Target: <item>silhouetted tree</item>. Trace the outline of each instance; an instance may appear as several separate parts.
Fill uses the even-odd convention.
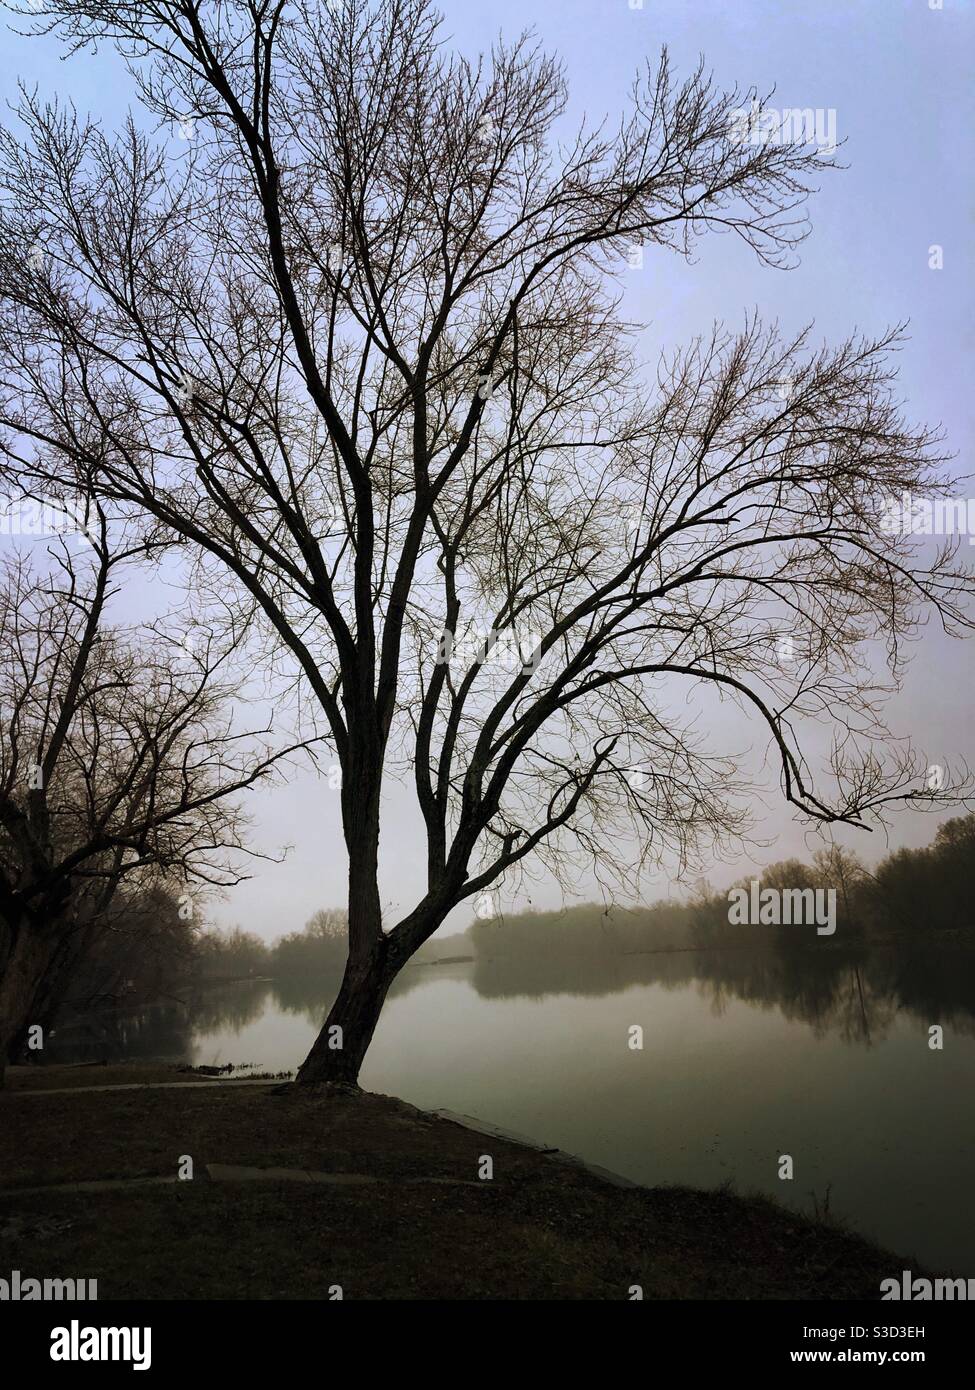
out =
[[[286,978],[340,974],[345,960],[348,935],[348,918],[345,910],[323,909],[313,914],[302,931],[285,935],[276,942],[270,955],[270,967],[276,977]]]
[[[52,568],[46,573],[22,557],[6,563],[0,583],[0,1084],[4,1062],[18,1052],[29,1025],[49,1023],[79,962],[110,923],[113,902],[123,882],[229,885],[241,880],[235,859],[244,850],[242,813],[234,794],[266,778],[289,749],[274,753],[257,732],[239,728],[227,714],[230,688],[220,669],[235,648],[213,635],[193,651],[157,626],[129,633],[108,624],[107,610],[113,592],[133,558],[147,553],[144,540],[131,547],[96,506],[90,512],[87,546],[64,536],[46,552]],[[179,910],[186,920],[192,915],[192,897],[186,893]]]
[[[970,582],[946,548],[930,565],[884,523],[888,498],[944,491],[937,437],[906,424],[892,390],[897,330],[820,349],[749,319],[739,334],[720,331],[665,358],[649,385],[618,312],[612,277],[636,254],[689,253],[700,234],[730,230],[764,262],[785,266],[805,232],[800,204],[830,158],[810,146],[735,137],[754,92],[719,91],[701,68],[677,84],[665,55],[637,78],[623,123],[554,138],[567,101],[560,66],[523,38],[474,63],[447,54],[428,1],[155,0],[143,4],[42,0],[39,22],[79,48],[108,38],[127,54],[147,112],[163,123],[194,123],[180,163],[131,121],[118,140],[27,93],[1,146],[0,413],[9,468],[35,478],[80,473],[113,502],[146,512],[236,580],[282,652],[290,654],[333,742],[342,773],[342,818],[348,861],[348,961],[340,991],[298,1080],[355,1082],[391,980],[458,904],[484,894],[533,856],[560,876],[585,859],[619,876],[743,828],[736,763],[712,754],[684,711],[710,697],[737,700],[765,729],[780,761],[783,796],[813,822],[865,824],[895,803],[937,804],[958,790],[925,785],[926,761],[885,735],[864,644],[885,644],[893,667],[925,606],[957,631]],[[400,921],[383,923],[378,882],[382,790],[387,777],[409,771],[426,839],[426,890]],[[796,739],[804,717],[835,722],[831,768],[814,776]]]
[[[236,979],[266,974],[270,967],[270,953],[267,944],[253,933],[244,932],[239,926],[225,932],[210,929],[200,933],[194,943],[194,972],[197,976]]]

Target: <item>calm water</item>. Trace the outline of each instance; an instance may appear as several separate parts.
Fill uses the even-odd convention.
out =
[[[829,1196],[830,1210],[899,1252],[969,1277],[975,1274],[975,1104],[975,956],[958,953],[938,959],[878,954],[855,962],[808,952],[793,958],[775,951],[704,952],[512,964],[510,960],[408,969],[390,997],[361,1079],[364,1087],[400,1096],[422,1107],[461,1111],[571,1151],[642,1182],[714,1186],[732,1180],[739,1191],[760,1190],[806,1212]],[[205,993],[184,1008],[168,1005],[116,1024],[110,1045],[117,1056],[189,1058],[198,1064],[256,1064],[267,1070],[292,1069],[302,1060],[328,1007],[329,985],[246,984]],[[62,1053],[106,1055],[106,1039],[61,1034]],[[795,1176],[790,1183],[777,1177],[779,1154],[793,1155]],[[928,1048],[928,1026],[944,1025],[944,1050]],[[632,1024],[643,1027],[643,1050],[627,1046]]]

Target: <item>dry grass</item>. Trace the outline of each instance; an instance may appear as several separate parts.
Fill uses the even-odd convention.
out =
[[[120,1063],[113,1064],[22,1066],[8,1067],[6,1071],[6,1090],[11,1091],[42,1091],[68,1088],[177,1082],[195,1084],[211,1078],[195,1074],[181,1072],[174,1066],[147,1066]]]
[[[510,1143],[479,1135],[384,1096],[277,1093],[270,1086],[225,1090],[188,1086],[174,1090],[51,1096],[0,1095],[0,1187],[174,1173],[181,1155],[193,1156],[196,1178],[171,1187],[91,1194],[57,1193],[0,1197],[0,1269],[99,1279],[99,1298],[326,1298],[337,1283],[347,1298],[627,1299],[631,1285],[641,1284],[645,1298],[877,1298],[881,1279],[905,1264],[831,1224],[808,1221],[763,1199],[675,1188],[621,1190]],[[230,1186],[207,1181],[205,1165],[214,1162],[368,1173],[381,1180],[369,1186],[325,1188],[271,1182]],[[473,1186],[481,1154],[494,1157],[494,1178]],[[453,1178],[471,1185],[403,1184],[403,1178]]]

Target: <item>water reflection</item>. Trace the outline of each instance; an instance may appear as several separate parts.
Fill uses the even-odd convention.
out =
[[[807,1024],[818,1037],[834,1034],[847,1042],[868,1045],[886,1038],[895,1018],[906,1013],[928,1028],[937,1022],[967,1036],[975,1036],[975,953],[964,949],[938,948],[916,942],[874,950],[807,947],[775,950],[737,947],[630,953],[606,952],[521,958],[512,955],[478,956],[463,971],[476,993],[485,1000],[542,1000],[550,996],[607,997],[634,986],[659,986],[669,991],[693,987],[720,1018],[732,1000],[779,1011],[787,1021]],[[133,1011],[118,1010],[63,1022],[52,1036],[46,1061],[187,1060],[201,1034],[239,1033],[271,1009],[318,1027],[338,986],[338,977],[320,976],[189,989],[181,996]],[[389,999],[401,998],[457,966],[419,965],[405,969],[395,983]],[[237,1065],[260,1059],[234,1058]]]
[[[110,1009],[79,1017],[67,1017],[50,1033],[44,1060],[48,1063],[101,1061],[184,1062],[192,1058],[195,1038],[208,1033],[230,1031],[237,1033],[262,1016],[273,990],[270,981],[257,981],[188,989],[180,996],[132,1009]]]
[[[788,1020],[808,1024],[819,1037],[835,1032],[848,1041],[867,1043],[884,1038],[896,1014],[906,1011],[928,1026],[934,1023],[949,1024],[958,1032],[975,1035],[975,952],[910,944],[876,951],[809,947],[777,950],[732,947],[667,952],[550,957],[521,960],[506,956],[477,958],[470,978],[482,997],[502,999],[520,997],[538,1000],[553,994],[607,996],[634,985],[658,985],[669,991],[694,986],[719,1017],[731,999],[778,1011]]]
[[[405,970],[392,990],[362,1077],[364,1087],[397,1095],[421,1107],[461,1110],[583,1156],[642,1182],[712,1187],[732,1178],[742,1191],[761,1190],[804,1212],[831,1191],[833,1212],[901,1254],[967,1276],[975,1272],[975,1212],[969,1198],[975,1150],[975,1110],[963,1103],[975,1074],[975,956],[967,950],[906,944],[896,949],[831,946],[733,947],[632,954],[616,949],[574,954],[481,951],[472,962],[416,965]],[[132,1060],[252,1065],[274,1072],[294,1068],[308,1051],[339,981],[306,975],[292,980],[258,980],[186,993],[139,1010],[64,1023],[51,1040],[48,1061]],[[778,1155],[795,1156],[796,1182],[778,1181]],[[938,1022],[946,1029],[942,1053],[928,1047],[928,1029]],[[635,1023],[644,1029],[644,1050],[630,1051],[626,1038]]]

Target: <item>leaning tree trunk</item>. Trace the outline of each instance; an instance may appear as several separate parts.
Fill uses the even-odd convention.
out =
[[[372,762],[365,756],[361,766],[353,763],[343,783],[343,816],[346,841],[349,847],[348,954],[341,986],[316,1041],[297,1073],[296,1082],[300,1086],[329,1083],[355,1086],[391,984],[412,953],[443,918],[425,910],[421,921],[426,929],[395,940],[384,934],[378,880],[380,754]]]
[[[374,1033],[389,988],[398,969],[391,963],[385,938],[380,938],[367,953],[350,948],[342,983],[319,1035],[297,1074],[296,1081],[302,1085],[329,1082],[357,1086],[360,1069]]]

